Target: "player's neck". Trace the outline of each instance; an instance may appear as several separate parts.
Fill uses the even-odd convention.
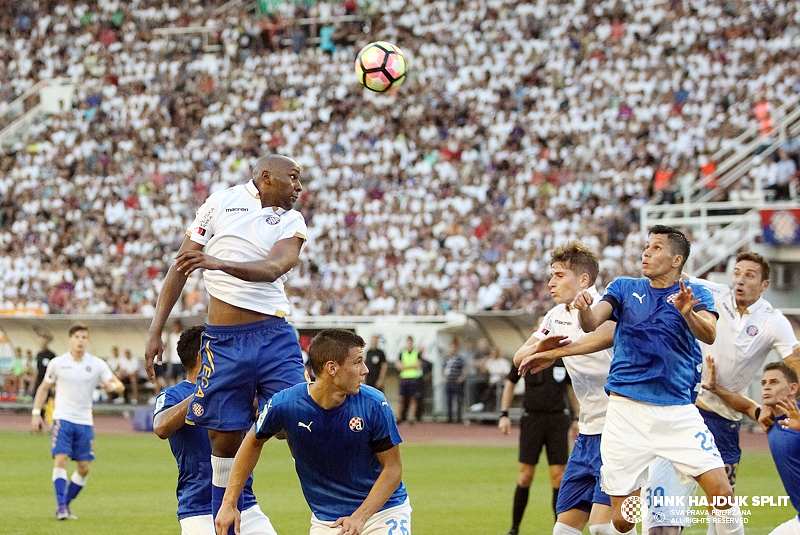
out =
[[[85,351],[70,350],[70,354],[74,360],[79,361],[81,361],[84,355],[85,355]]]
[[[749,302],[745,302],[737,299],[736,302],[736,309],[740,314],[744,314],[749,312],[748,308],[755,304],[756,301]]]
[[[654,288],[668,288],[672,286],[678,282],[680,278],[680,272],[670,271],[668,273],[654,277],[650,279],[650,286]]]
[[[333,384],[327,381],[318,379],[316,382],[310,384],[308,388],[309,394],[317,405],[326,410],[335,408],[341,405],[348,396],[344,393]]]

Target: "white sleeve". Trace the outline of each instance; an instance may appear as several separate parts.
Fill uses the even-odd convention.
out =
[[[43,382],[50,384],[54,384],[57,378],[56,369],[53,364],[56,359],[51,359],[46,369],[46,373]]]
[[[291,210],[281,218],[283,225],[278,241],[280,240],[297,237],[305,241],[307,234],[307,226],[303,217],[299,211]]]
[[[109,366],[103,359],[98,358],[99,365],[100,371],[99,378],[103,383],[110,381],[114,375]]]
[[[216,217],[219,213],[217,200],[219,196],[212,194],[197,211],[195,218],[186,232],[186,236],[196,243],[205,246],[214,234],[213,228]]]
[[[708,281],[708,280],[695,277],[691,277],[688,282],[689,285],[697,284],[703,286],[711,292],[713,297],[717,297],[725,294],[730,292],[730,289],[727,285],[715,283]]]
[[[545,316],[539,329],[533,334],[540,340],[545,338],[553,333],[553,318],[555,311],[560,307],[556,306],[549,311]]]
[[[773,336],[772,346],[778,353],[780,357],[784,359],[793,354],[795,348],[799,343],[789,320],[783,314],[776,310],[775,314],[770,323]]]

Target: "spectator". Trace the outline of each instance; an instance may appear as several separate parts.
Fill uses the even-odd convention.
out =
[[[376,334],[372,334],[370,341],[370,346],[365,354],[365,362],[369,370],[365,383],[382,391],[388,365],[384,351],[378,347],[380,336]]]
[[[445,391],[447,410],[448,423],[458,422],[462,422],[462,409],[464,394],[464,384],[468,374],[467,363],[460,350],[458,338],[453,338],[450,343],[449,350],[443,365],[443,375],[445,383]],[[453,410],[455,405],[455,413]]]

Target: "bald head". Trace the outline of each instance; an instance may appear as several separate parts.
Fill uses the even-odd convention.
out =
[[[260,176],[265,171],[269,172],[272,175],[289,167],[298,167],[298,164],[292,159],[288,157],[280,155],[271,154],[260,158],[257,161],[253,173],[254,177]]]

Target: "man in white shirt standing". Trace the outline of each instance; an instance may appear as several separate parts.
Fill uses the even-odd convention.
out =
[[[32,411],[31,430],[38,433],[43,425],[41,410],[49,392],[55,388],[51,450],[54,459],[53,480],[58,507],[56,517],[60,520],[75,518],[71,513],[69,504],[85,486],[91,461],[95,459],[92,444],[94,437],[93,427],[92,402],[93,391],[98,384],[107,392],[123,393],[124,387],[103,359],[86,353],[88,342],[88,327],[74,324],[69,331],[69,351],[51,360],[47,367],[45,378],[37,390]],[[78,463],[67,487],[67,463],[70,458]]]
[[[691,285],[703,285],[711,292],[719,315],[716,327],[717,335],[713,345],[701,344],[704,361],[710,357],[716,364],[716,385],[745,396],[750,384],[763,365],[770,351],[774,349],[787,365],[800,373],[800,346],[789,320],[761,296],[769,286],[770,264],[761,254],[744,252],[737,255],[733,276],[732,287],[685,275]],[[701,388],[696,399],[696,404],[719,449],[731,486],[735,485],[737,471],[740,458],[739,436],[742,414],[730,408],[716,394]],[[646,518],[652,534],[678,533],[681,525],[689,521],[685,518],[676,518],[674,508],[658,506],[654,496],[681,496],[693,493],[696,482],[691,481],[681,485],[675,472],[669,463],[659,459],[652,466],[644,493],[650,506]],[[708,530],[713,533],[713,523]],[[657,526],[663,529],[653,531]]]

